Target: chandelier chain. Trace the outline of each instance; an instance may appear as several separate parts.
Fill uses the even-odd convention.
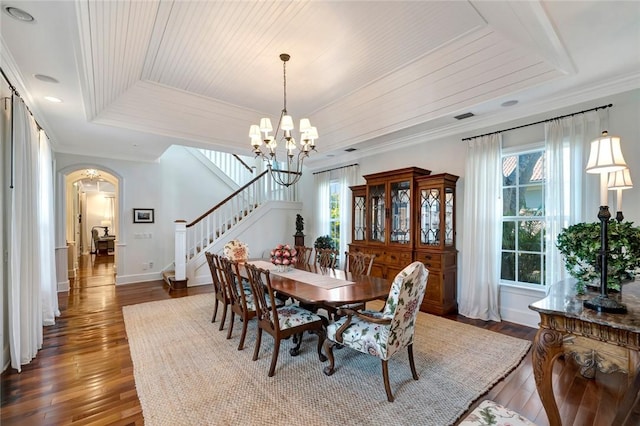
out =
[[[286,116],[287,112],[287,102],[286,83],[286,61],[283,61],[283,80],[284,100],[284,105],[283,112]]]

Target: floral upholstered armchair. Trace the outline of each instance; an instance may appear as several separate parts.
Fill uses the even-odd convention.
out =
[[[332,349],[336,343],[380,358],[382,362],[382,370],[386,393],[389,403],[394,400],[389,381],[388,372],[388,361],[393,354],[406,347],[408,351],[410,366],[414,380],[419,380],[414,361],[412,345],[416,318],[425,293],[428,271],[421,262],[413,262],[402,270],[395,278],[391,287],[384,309],[380,312],[368,311],[356,311],[348,309],[340,309],[339,314],[346,315],[328,326],[326,339],[324,345],[325,353],[329,359],[330,365],[324,368],[324,373],[331,376],[334,371],[334,359]]]

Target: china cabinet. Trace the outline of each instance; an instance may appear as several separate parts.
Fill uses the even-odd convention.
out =
[[[431,175],[429,170],[413,167],[365,175],[366,185],[352,186],[352,240],[348,250],[376,255],[371,274],[375,276],[391,279],[413,260],[421,260],[429,270],[429,281],[421,310],[438,314],[456,312],[456,282],[455,215],[455,187],[457,176],[446,174]]]
[[[422,261],[429,271],[428,283],[421,309],[428,312],[439,314],[444,314],[457,311],[457,251],[455,247],[455,190],[458,177],[447,173],[442,173],[416,179],[416,209],[417,217],[415,254],[413,259]]]

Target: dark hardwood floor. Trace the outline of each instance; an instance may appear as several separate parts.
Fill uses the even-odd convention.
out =
[[[24,366],[21,374],[10,368],[2,374],[0,424],[5,425],[58,425],[69,424],[124,425],[144,423],[134,381],[132,363],[122,315],[122,306],[151,301],[211,292],[213,287],[206,285],[169,292],[167,286],[160,281],[114,286],[113,256],[82,256],[79,278],[72,280],[70,292],[58,294],[61,314],[54,326],[44,328],[43,348],[32,362]],[[572,362],[560,359],[554,366],[554,388],[564,425],[610,425],[625,392],[627,379],[619,374],[597,375],[595,380],[583,379]],[[529,353],[518,367],[477,401],[469,410],[485,399],[491,399],[520,413],[540,426],[549,425],[536,390]],[[501,323],[477,321],[454,315],[451,319],[516,337],[532,340],[537,330],[506,322]],[[627,425],[640,424],[637,404]]]

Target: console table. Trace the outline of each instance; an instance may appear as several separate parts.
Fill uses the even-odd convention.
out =
[[[551,426],[557,426],[562,424],[552,387],[552,370],[554,361],[561,355],[573,357],[580,367],[581,374],[588,378],[594,378],[596,370],[604,373],[621,372],[628,374],[628,382],[631,387],[622,403],[614,424],[625,415],[629,408],[624,406],[633,402],[640,386],[640,380],[635,380],[640,370],[640,282],[635,282],[624,285],[620,294],[611,295],[627,305],[628,314],[614,314],[600,313],[583,307],[583,301],[596,296],[598,292],[588,292],[584,295],[577,295],[574,288],[575,279],[567,279],[553,285],[547,297],[530,305],[529,308],[540,314],[540,327],[534,339],[532,356],[534,375],[537,389]]]

